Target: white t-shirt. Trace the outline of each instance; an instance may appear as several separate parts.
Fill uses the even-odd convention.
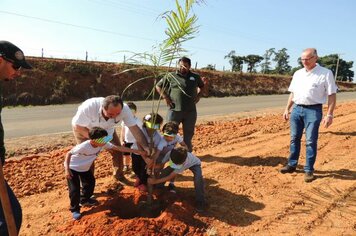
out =
[[[174,172],[178,174],[182,173],[183,172],[191,167],[195,165],[201,165],[201,163],[200,159],[196,157],[196,156],[189,152],[188,151],[186,160],[183,164],[182,168],[180,169],[175,169]],[[172,152],[168,152],[165,156],[162,161],[162,163],[165,163],[169,161],[170,159],[170,153]]]
[[[127,143],[135,143],[136,141],[133,135],[128,127],[129,126],[126,126],[124,122],[121,122],[121,126],[123,130],[124,128],[124,141]],[[134,117],[135,121],[136,121],[136,125],[139,127],[142,127],[142,121],[136,117]]]
[[[104,129],[111,135],[114,133],[115,127],[121,120],[129,127],[134,126],[136,123],[133,115],[129,107],[125,103],[121,112],[117,117],[106,120],[105,119],[102,114],[102,106],[104,99],[103,97],[97,97],[88,99],[81,104],[78,108],[77,112],[72,120],[72,126],[78,125],[85,127],[89,129],[95,127],[100,127]]]
[[[177,134],[173,140],[168,142],[164,138],[163,136],[162,138],[162,142],[164,146],[160,154],[161,155],[159,156],[164,155],[169,152],[175,147],[177,143],[182,143],[183,141],[183,137],[178,134]]]
[[[317,64],[311,71],[307,71],[303,68],[295,72],[290,85],[288,91],[293,92],[293,102],[296,104],[305,105],[324,104],[327,100],[328,95],[331,95],[337,92],[337,88],[332,71]]]
[[[162,151],[164,144],[162,140],[162,136],[158,133],[160,132],[155,131],[153,135],[153,147],[159,149],[157,150]],[[151,139],[145,128],[141,126],[139,126],[141,129],[147,141],[148,145],[150,147]],[[137,142],[134,142],[131,148],[134,149],[138,150]]]
[[[89,170],[92,164],[97,157],[97,156],[102,149],[111,149],[115,146],[109,142],[110,143],[107,143],[103,146],[99,147],[95,147],[95,148],[91,145],[90,140],[87,140],[82,143],[79,144],[72,148],[73,149],[69,152],[72,154],[71,159],[69,164],[69,168],[76,171],[81,172],[85,172]]]

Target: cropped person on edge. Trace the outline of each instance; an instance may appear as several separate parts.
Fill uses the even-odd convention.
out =
[[[0,81],[6,81],[14,79],[20,75],[20,69],[23,68],[28,69],[32,69],[32,66],[26,61],[24,56],[23,51],[13,44],[7,41],[0,41]],[[9,185],[5,182],[10,202],[15,221],[17,232],[19,232],[21,226],[22,220],[22,210],[20,204]],[[0,99],[0,157],[3,166],[5,162],[4,130],[3,126],[1,121],[2,99]],[[0,235],[3,236],[8,235],[8,231],[2,206],[0,203]]]

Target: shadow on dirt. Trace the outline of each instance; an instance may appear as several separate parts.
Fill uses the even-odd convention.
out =
[[[235,156],[225,157],[219,157],[210,155],[206,155],[204,156],[200,156],[201,161],[204,162],[216,162],[214,161],[220,162],[234,164],[242,166],[277,166],[281,164],[285,164],[288,158],[284,157],[276,156],[260,157],[262,156],[246,157]]]
[[[338,170],[334,170],[324,171],[315,170],[315,174],[316,178],[332,178],[346,180],[356,180],[356,171],[354,171],[347,169],[342,169]]]
[[[324,134],[328,134],[329,133],[334,135],[347,136],[356,136],[356,132],[336,132],[329,131],[325,132],[321,132]]]
[[[205,179],[205,190],[206,198],[208,206],[205,212],[200,214],[203,216],[212,217],[216,219],[232,226],[246,226],[250,225],[255,221],[262,219],[260,217],[251,213],[251,212],[262,209],[266,206],[261,203],[253,201],[246,195],[236,194],[229,191],[221,188],[216,185],[218,182],[212,179]],[[184,198],[191,198],[190,202],[194,203],[195,195],[193,188],[177,188],[178,194],[184,196]],[[186,181],[193,181],[193,177],[185,176],[179,176],[179,180]]]

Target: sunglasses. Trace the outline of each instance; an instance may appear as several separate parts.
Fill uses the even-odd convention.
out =
[[[170,137],[176,137],[176,134],[174,133],[169,132],[165,132],[164,131],[163,136]]]
[[[160,124],[155,124],[151,122],[146,121],[145,123],[147,128],[158,130],[160,129]]]
[[[99,144],[105,144],[109,142],[113,139],[113,136],[111,135],[106,136],[101,138],[95,139],[92,140],[95,142]]]
[[[3,56],[1,56],[5,59],[4,60],[12,64],[12,68],[17,71],[21,69],[21,66],[20,65],[16,65],[13,60],[7,58]]]
[[[180,170],[183,166],[185,162],[181,163],[183,164],[178,165],[176,164],[170,159],[168,163],[168,164],[172,169],[176,170]]]

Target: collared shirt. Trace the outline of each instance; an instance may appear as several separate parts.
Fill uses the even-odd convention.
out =
[[[201,165],[201,162],[199,158],[198,158],[190,152],[189,153],[188,151],[186,160],[183,164],[182,168],[178,169],[175,169],[174,172],[178,174],[182,173],[184,170],[188,169],[193,166],[196,165]],[[170,160],[170,156],[171,152],[168,152],[165,156],[162,161],[162,163],[165,163],[169,161]]]
[[[332,71],[317,64],[310,72],[303,68],[297,71],[294,74],[290,85],[288,91],[293,92],[293,102],[296,104],[305,105],[309,105],[322,104],[326,103],[328,95],[331,95],[337,92],[337,88]]]
[[[70,152],[72,154],[71,159],[69,164],[69,168],[76,171],[81,172],[85,172],[89,170],[92,164],[97,157],[99,153],[102,149],[111,149],[113,148],[113,144],[109,143],[107,143],[103,146],[99,147],[93,147],[90,142],[90,140],[87,140],[75,146]]]
[[[166,92],[170,97],[175,106],[171,109],[175,111],[194,111],[196,108],[195,100],[197,95],[197,88],[203,88],[204,84],[202,80],[199,75],[190,71],[186,76],[184,76],[178,72],[172,73],[166,78],[162,78],[156,85],[161,88],[166,88]]]
[[[124,103],[123,109],[119,115],[114,118],[110,118],[107,120],[103,117],[102,112],[102,106],[104,99],[103,97],[92,98],[88,99],[81,104],[78,108],[76,115],[72,118],[72,126],[77,125],[85,127],[89,129],[95,127],[100,127],[106,130],[110,136],[114,133],[115,127],[117,125],[122,121],[124,122],[126,126],[130,127],[136,125],[136,121],[129,107]]]

